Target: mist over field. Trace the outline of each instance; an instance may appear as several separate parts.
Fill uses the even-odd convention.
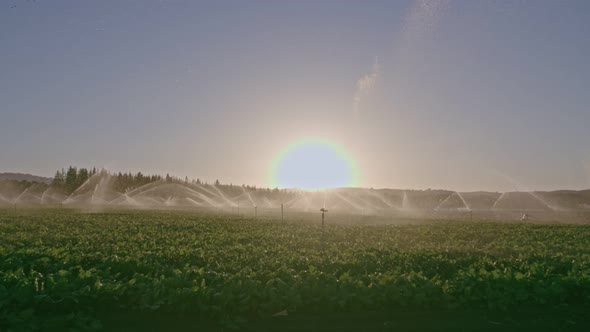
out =
[[[285,218],[298,218],[302,217],[301,213],[316,212],[325,207],[334,214],[371,217],[382,222],[388,220],[395,223],[396,219],[405,218],[449,219],[454,218],[473,220],[474,212],[477,220],[518,221],[525,215],[532,220],[582,222],[590,216],[590,190],[580,191],[524,192],[460,192],[445,190],[408,190],[392,189],[336,188],[317,190],[259,188],[242,185],[207,184],[194,180],[166,177],[135,175],[113,175],[104,170],[88,175],[84,169],[77,173],[82,174],[83,182],[73,186],[65,182],[59,183],[60,179],[55,179],[50,184],[34,182],[0,181],[0,208],[64,207],[97,211],[103,209],[184,209],[231,215],[254,216],[264,218]],[[122,181],[128,181],[127,186],[122,185]]]

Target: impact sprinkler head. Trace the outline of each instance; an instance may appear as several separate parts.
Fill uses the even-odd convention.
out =
[[[328,210],[324,208],[322,208],[319,210],[323,213],[328,212]]]

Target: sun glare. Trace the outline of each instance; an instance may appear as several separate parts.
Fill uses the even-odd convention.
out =
[[[291,145],[281,152],[279,156],[274,161],[271,174],[271,182],[273,186],[284,188],[297,188],[309,190],[343,187],[350,187],[356,185],[356,169],[353,161],[342,148],[330,142],[323,140],[304,140]]]

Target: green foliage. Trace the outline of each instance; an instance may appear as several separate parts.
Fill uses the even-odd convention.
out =
[[[113,188],[116,191],[123,193],[132,189],[140,187],[149,183],[161,180],[161,177],[157,175],[145,175],[140,172],[134,175],[130,173],[123,173],[119,172],[115,177]]]
[[[66,170],[57,171],[51,184],[52,187],[68,194],[71,194],[87,182],[90,178],[98,173],[96,168],[89,170],[85,168],[78,168],[71,166]],[[123,193],[132,189],[157,181],[161,180],[160,175],[145,175],[140,172],[134,175],[130,173],[122,173],[120,172],[114,176],[113,190]],[[106,176],[110,174],[105,170],[101,170],[99,176]],[[173,178],[170,177],[171,182]]]
[[[284,310],[305,313],[359,312],[413,309],[448,309],[475,308],[510,311],[523,305],[553,307],[590,305],[590,228],[582,225],[482,224],[439,224],[367,226],[327,225],[326,250],[321,252],[320,224],[279,223],[197,216],[178,212],[139,212],[84,214],[52,211],[21,216],[0,212],[0,330],[45,330],[47,326],[78,330],[96,330],[100,328],[97,313],[112,310],[185,313],[195,317],[212,318],[228,326],[244,317],[267,317]]]
[[[62,190],[65,188],[65,172],[63,169],[57,171],[51,184],[54,188]]]
[[[79,184],[77,180],[77,168],[70,166],[65,174],[65,188],[68,193],[72,193],[73,192],[78,188]]]
[[[78,170],[77,179],[76,177],[77,183],[77,187],[79,187],[82,185],[89,179],[90,175],[89,171],[85,168],[81,168]]]

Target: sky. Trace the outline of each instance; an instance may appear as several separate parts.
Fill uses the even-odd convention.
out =
[[[19,172],[50,176],[67,165],[104,167],[110,170],[165,174],[236,184],[272,185],[269,175],[277,156],[297,141],[317,139],[338,146],[354,162],[357,173],[356,187],[508,191],[512,190],[590,189],[590,1],[452,1],[409,0],[405,1],[153,1],[3,0],[0,4],[0,172]],[[310,157],[304,164],[323,163]]]

